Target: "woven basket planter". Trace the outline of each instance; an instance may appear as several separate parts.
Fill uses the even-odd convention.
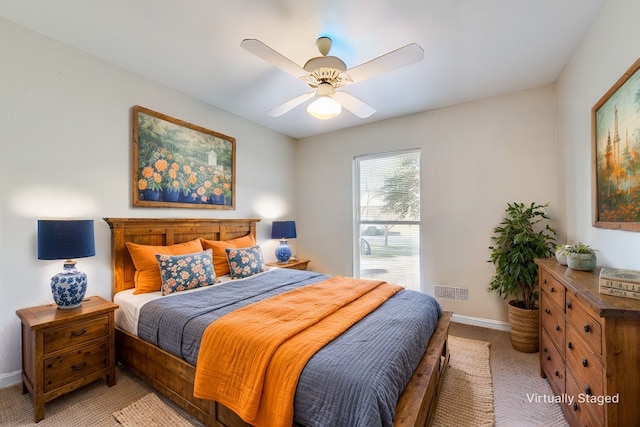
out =
[[[539,309],[535,309],[531,310],[518,307],[516,301],[512,300],[508,306],[508,312],[510,328],[510,338],[512,347],[516,350],[527,353],[534,353],[539,351]]]

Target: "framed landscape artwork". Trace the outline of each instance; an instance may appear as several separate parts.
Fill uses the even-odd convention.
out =
[[[617,229],[640,232],[640,58],[628,70],[600,100],[592,109],[593,205],[593,225],[600,228]]]
[[[140,106],[133,106],[133,205],[144,207],[169,207],[215,209],[235,209],[235,162],[236,142],[234,138],[165,115]]]

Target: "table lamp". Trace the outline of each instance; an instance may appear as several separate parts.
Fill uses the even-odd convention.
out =
[[[85,273],[76,270],[74,258],[95,256],[94,225],[93,220],[38,220],[38,259],[47,260],[64,260],[64,270],[51,278],[51,288],[54,300],[60,309],[72,309],[80,306],[84,298],[87,286],[87,278]]]
[[[291,256],[291,250],[287,243],[287,239],[297,237],[296,230],[295,221],[273,221],[271,239],[280,239],[280,243],[276,248],[275,255],[279,263],[283,264],[288,262]]]

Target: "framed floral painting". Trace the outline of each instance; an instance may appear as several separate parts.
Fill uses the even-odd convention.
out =
[[[133,106],[133,205],[144,207],[166,207],[220,209],[235,209],[235,162],[236,142],[234,138],[165,115],[140,106]]]
[[[598,102],[592,109],[593,226],[601,228],[616,229],[631,231],[640,231],[640,59],[638,59]]]

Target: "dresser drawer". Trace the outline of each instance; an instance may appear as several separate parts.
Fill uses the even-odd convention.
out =
[[[568,397],[573,397],[573,402],[567,404],[569,408],[567,412],[575,419],[576,423],[570,423],[573,425],[583,427],[599,427],[604,425],[603,411],[603,407],[598,407],[597,404],[588,403],[581,397],[581,393],[584,393],[576,383],[571,374],[567,374],[566,391]],[[596,408],[596,412],[592,411]]]
[[[541,328],[546,331],[551,339],[559,350],[564,354],[565,340],[565,325],[564,314],[561,308],[552,302],[552,298],[544,290],[541,294],[540,313]]]
[[[553,301],[560,307],[564,310],[565,304],[565,287],[545,270],[539,270],[540,278],[540,287],[542,291],[546,292]]]
[[[541,346],[540,357],[542,369],[551,383],[553,391],[558,395],[564,394],[565,390],[565,363],[564,359],[551,341],[547,333],[544,329],[541,334]]]
[[[604,392],[603,377],[603,368],[602,364],[591,349],[586,345],[572,325],[568,325],[566,338],[567,346],[565,354],[567,371],[570,371],[580,389],[580,393],[587,395],[598,396],[603,396]]]
[[[57,356],[49,358],[44,361],[44,392],[48,392],[69,383],[95,372],[109,368],[110,364],[109,355],[109,340],[106,338],[95,344]]]
[[[99,317],[71,324],[56,328],[48,329],[44,332],[44,353],[50,353],[59,350],[64,349],[77,344],[81,344],[88,341],[105,336],[109,335],[109,316],[105,315]]]
[[[575,326],[576,331],[595,352],[600,355],[602,354],[602,326],[591,312],[586,304],[572,293],[567,291],[566,298],[566,319]]]

